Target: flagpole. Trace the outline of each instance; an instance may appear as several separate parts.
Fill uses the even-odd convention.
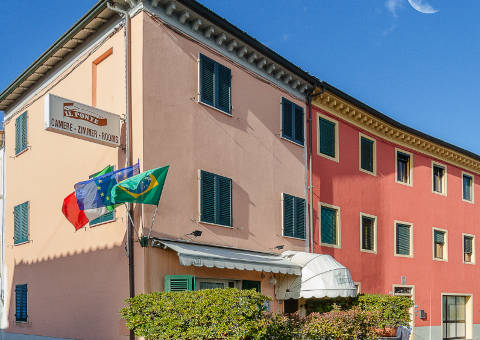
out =
[[[152,220],[148,236],[148,239],[150,239],[151,234],[153,227],[154,222],[157,214],[159,204],[157,204]]]
[[[125,203],[125,205],[128,217],[129,217],[130,222],[133,227],[133,231],[134,230],[138,240],[140,240],[138,232],[136,228],[133,220],[130,214],[130,211],[129,211],[127,203]]]

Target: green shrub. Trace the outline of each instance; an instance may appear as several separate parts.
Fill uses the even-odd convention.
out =
[[[258,321],[257,328],[251,334],[252,339],[263,340],[291,340],[300,337],[304,321],[304,318],[300,317],[298,313],[284,315],[280,314],[265,313],[262,319]]]
[[[411,320],[409,310],[413,305],[413,302],[410,298],[401,296],[380,295],[374,294],[366,294],[359,297],[359,305],[363,310],[379,313],[379,318],[377,328],[408,326]]]
[[[149,294],[142,294],[126,300],[127,304],[121,311],[122,317],[126,320],[126,324],[129,329],[133,330],[136,336],[142,336],[149,340],[162,339],[242,339],[255,334],[259,321],[262,317],[262,309],[264,304],[269,298],[251,290],[223,289],[207,289],[209,290],[174,292],[157,292]]]
[[[307,299],[305,303],[306,311],[307,315],[314,312],[317,313],[322,313],[329,312],[333,310],[335,305],[339,306],[341,310],[347,310],[352,308],[358,304],[358,297],[341,297],[331,298],[325,297],[327,298],[315,299],[317,298]]]

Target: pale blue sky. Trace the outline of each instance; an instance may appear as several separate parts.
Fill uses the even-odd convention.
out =
[[[480,112],[476,105],[480,90],[477,80],[480,74],[480,22],[478,18],[480,0],[423,0],[423,4],[429,4],[439,12],[432,14],[424,14],[417,11],[405,0],[204,0],[200,2],[308,72],[328,82],[376,109],[409,126],[480,154],[480,141],[477,137],[477,126],[480,122]],[[0,57],[0,90],[4,89],[29,65],[94,4],[96,0],[78,0],[74,1],[54,0],[45,1],[17,0],[0,2],[0,39],[2,46]]]

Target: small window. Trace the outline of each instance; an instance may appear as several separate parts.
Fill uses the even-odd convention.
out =
[[[340,243],[339,220],[339,209],[335,207],[324,205],[322,205],[320,211],[321,209],[321,223],[320,234],[321,244],[329,246],[340,247]]]
[[[446,167],[442,165],[434,163],[432,163],[432,170],[433,186],[432,188],[433,192],[438,193],[444,195],[446,195]]]
[[[474,242],[474,236],[472,235],[465,235],[464,233],[463,238],[463,257],[464,263],[475,263],[475,258],[474,253],[475,249]]]
[[[360,158],[359,156],[360,162],[360,170],[372,174],[376,174],[376,149],[375,140],[372,139],[360,134],[359,148]]]
[[[235,288],[239,289],[240,287],[240,281],[235,280],[206,278],[196,278],[195,281],[195,289],[197,290],[212,289],[222,288],[220,289],[229,288]]]
[[[339,159],[338,154],[338,122],[324,115],[318,114],[318,154],[325,157],[338,162]]]
[[[115,220],[115,214],[114,210],[112,210],[101,216],[89,222],[90,227],[98,225]],[[93,174],[90,176],[89,177],[90,179],[95,177],[100,173],[98,172],[94,174]],[[111,169],[113,170],[113,166]]]
[[[410,185],[412,184],[411,173],[412,165],[411,154],[406,152],[396,150],[396,182]]]
[[[27,112],[24,112],[24,113],[17,117],[15,123],[15,153],[18,154],[22,152],[27,149],[27,141],[28,143],[27,136]]]
[[[462,176],[462,184],[463,182],[462,189],[462,196],[463,200],[468,202],[473,203],[474,199],[473,182],[473,176],[465,173],[463,173]]]
[[[447,260],[448,258],[447,245],[447,232],[442,230],[436,229],[434,227],[433,232],[433,245],[434,259],[439,260]]]
[[[247,290],[254,289],[258,292],[260,293],[261,291],[261,283],[260,281],[256,281],[244,280],[242,282],[242,290]]]
[[[355,287],[356,289],[356,293],[357,295],[361,294],[361,283],[359,282],[354,282]]]
[[[200,221],[203,222],[232,227],[232,181],[231,179],[201,170],[200,173]]]
[[[293,237],[301,239],[305,239],[306,228],[305,227],[305,199],[292,196],[284,193],[283,196],[283,236]]]
[[[25,202],[21,204],[14,207],[14,244],[16,245],[25,243],[29,241],[29,202]]]
[[[395,255],[398,256],[413,257],[412,246],[412,225],[400,222],[395,222]]]
[[[376,252],[376,217],[368,215],[362,214],[361,215],[361,250],[369,252]]]
[[[195,276],[189,275],[165,275],[164,280],[164,291],[168,292],[173,291],[193,291],[195,288]]]
[[[231,114],[231,70],[228,68],[201,54],[200,55],[199,75],[200,79],[199,83],[200,85],[200,102],[201,102],[216,108],[228,114]]]
[[[303,108],[288,100],[282,97],[282,137],[304,146],[304,112]]]
[[[16,285],[15,288],[15,295],[16,309],[15,316],[16,322],[27,322],[28,320],[27,307],[27,292],[28,294],[27,284],[22,284],[20,285]]]

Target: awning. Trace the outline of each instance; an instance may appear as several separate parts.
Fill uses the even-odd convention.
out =
[[[156,246],[161,245],[177,252],[181,265],[186,266],[208,267],[212,268],[248,270],[297,275],[301,275],[301,266],[290,261],[279,255],[238,249],[197,244],[171,241],[157,240],[152,243]]]
[[[316,254],[310,253],[291,251],[282,252],[283,257],[298,265],[302,266],[302,272],[301,277],[286,277],[278,280],[277,295],[277,299],[286,299],[336,297],[356,297],[356,288],[351,277],[349,270],[329,255]]]

